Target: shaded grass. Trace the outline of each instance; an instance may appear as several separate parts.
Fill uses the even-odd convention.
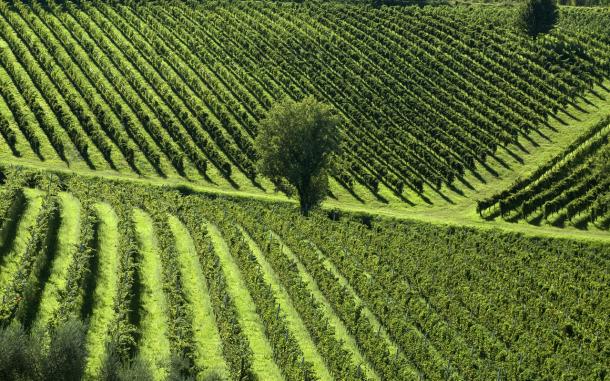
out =
[[[80,236],[80,203],[72,194],[62,193],[59,196],[61,222],[58,233],[55,257],[52,264],[49,278],[44,285],[36,318],[35,325],[45,326],[49,321],[60,306],[60,294],[65,291],[69,274],[67,272],[78,244],[78,240]]]
[[[316,376],[323,380],[333,380],[327,368],[323,359],[317,349],[316,346],[298,312],[293,305],[291,298],[287,291],[282,285],[277,275],[262,253],[260,248],[256,243],[240,225],[239,229],[243,235],[247,243],[251,253],[255,256],[264,274],[265,282],[270,285],[274,295],[280,305],[282,310],[286,315],[286,321],[290,330],[296,339],[301,350],[304,356],[304,361],[310,362],[313,366]]]
[[[307,285],[309,291],[314,297],[319,304],[329,322],[334,329],[337,339],[345,344],[342,346],[351,354],[354,365],[356,366],[360,365],[367,378],[373,380],[380,380],[380,378],[376,373],[371,365],[360,352],[357,344],[353,336],[352,337],[346,327],[334,311],[331,305],[319,288],[314,278],[308,272],[297,256],[286,246],[277,234],[272,233],[273,237],[282,246],[282,251],[288,258],[296,263],[298,272],[303,280]]]
[[[21,258],[24,254],[31,237],[31,230],[36,222],[37,217],[41,211],[43,202],[42,192],[31,189],[24,189],[27,205],[24,212],[20,217],[15,230],[15,237],[12,243],[10,251],[6,255],[1,258],[0,265],[0,293],[3,293],[5,288],[15,274],[18,269]]]

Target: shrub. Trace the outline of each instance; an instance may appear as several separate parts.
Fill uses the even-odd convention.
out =
[[[86,327],[80,320],[70,320],[65,323],[57,327],[51,336],[51,340],[47,355],[45,356],[43,370],[45,379],[50,380],[78,380],[82,379],[85,367],[86,359],[85,341],[86,333]]]
[[[41,367],[42,352],[39,340],[36,340],[26,333],[22,326],[15,322],[6,328],[0,330],[0,380],[20,380],[42,380]]]

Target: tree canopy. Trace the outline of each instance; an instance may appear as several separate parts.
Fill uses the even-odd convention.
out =
[[[338,128],[339,118],[331,107],[317,101],[311,96],[300,101],[285,100],[272,107],[265,119],[261,122],[255,144],[259,157],[258,167],[260,172],[271,179],[277,187],[289,194],[296,192],[299,198],[302,214],[307,215],[310,210],[321,203],[328,191],[328,172],[330,168],[332,154],[338,151],[339,145],[339,132]]]
[[[550,32],[559,20],[559,11],[556,0],[526,0],[521,9],[518,16],[517,23],[518,27],[525,33],[533,37],[537,37],[538,35]]]

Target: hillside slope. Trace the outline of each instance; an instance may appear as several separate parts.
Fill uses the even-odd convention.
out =
[[[0,212],[4,218],[0,230],[11,229],[12,224],[31,225],[27,230],[19,227],[15,243],[3,242],[0,253],[1,294],[0,323],[56,325],[71,317],[92,321],[87,342],[89,375],[95,378],[110,348],[105,343],[114,342],[124,361],[138,352],[150,363],[156,379],[164,379],[170,370],[168,356],[183,355],[188,375],[220,374],[230,379],[277,379],[398,380],[427,379],[472,380],[544,378],[605,379],[610,339],[605,318],[608,314],[608,243],[524,237],[518,234],[419,223],[343,216],[337,222],[320,213],[303,220],[290,206],[185,194],[160,188],[67,175],[49,177],[46,173],[2,168],[6,183],[0,189]],[[68,252],[44,243],[66,239],[81,243]],[[46,268],[49,281],[37,276]],[[80,213],[80,219],[65,218],[71,213]],[[70,207],[68,200],[78,200],[79,207]],[[202,335],[213,340],[201,342]]]
[[[504,147],[518,157],[520,146],[553,119],[553,115],[610,73],[610,41],[603,28],[610,22],[610,11],[563,8],[560,28],[550,37],[534,41],[515,33],[509,22],[515,10],[496,7],[372,8],[367,6],[332,3],[271,3],[263,2],[146,4],[135,8],[89,1],[44,8],[38,3],[0,2],[0,130],[14,156],[46,161],[58,167],[171,178],[250,189],[271,184],[256,176],[253,143],[258,122],[273,103],[286,96],[296,98],[311,94],[334,105],[343,117],[343,154],[336,159],[335,188],[368,199],[372,192],[382,201],[390,193],[406,202],[417,202],[462,186],[461,179],[471,173],[485,172],[486,163]]]

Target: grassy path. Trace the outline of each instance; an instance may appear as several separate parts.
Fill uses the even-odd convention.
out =
[[[283,379],[280,370],[273,360],[273,354],[272,349],[265,335],[265,330],[256,311],[255,305],[242,278],[238,267],[231,256],[229,248],[215,225],[208,223],[208,231],[214,247],[215,251],[219,258],[224,275],[227,281],[228,290],[234,301],[239,314],[239,322],[247,337],[253,353],[252,360],[252,368],[259,378],[266,381],[279,380]]]
[[[5,288],[16,274],[15,273],[18,269],[22,257],[25,253],[26,249],[31,237],[31,230],[35,227],[37,216],[41,213],[43,201],[42,192],[37,190],[26,188],[24,191],[27,205],[24,212],[20,217],[16,231],[16,235],[11,248],[0,260],[0,293],[4,294]]]
[[[139,345],[140,354],[150,363],[155,380],[164,380],[168,373],[167,365],[171,355],[167,319],[168,314],[166,297],[163,292],[162,265],[153,227],[153,222],[149,215],[137,208],[132,215],[140,251],[141,297],[140,315],[141,319],[141,339]]]
[[[601,99],[591,93],[585,96],[586,101],[579,101],[578,105],[582,110],[571,105],[557,115],[565,121],[565,125],[554,119],[549,122],[552,128],[542,127],[541,131],[545,137],[532,133],[530,137],[536,145],[524,140],[521,144],[530,153],[525,153],[511,146],[524,159],[522,164],[502,149],[497,152],[498,158],[505,161],[511,168],[505,168],[491,158],[488,163],[498,174],[498,178],[484,171],[480,171],[485,184],[470,174],[465,177],[465,181],[472,184],[474,189],[464,186],[462,195],[450,192],[446,194],[455,204],[451,204],[432,194],[427,195],[435,201],[433,205],[421,204],[413,207],[398,201],[392,196],[383,193],[391,202],[381,203],[365,193],[361,194],[364,202],[357,201],[343,189],[337,186],[332,188],[334,198],[327,199],[322,206],[326,209],[335,209],[352,213],[362,213],[382,217],[413,220],[441,224],[489,229],[501,229],[506,231],[523,233],[529,236],[561,238],[610,242],[610,233],[594,228],[587,230],[580,230],[571,226],[560,228],[545,225],[541,226],[530,225],[526,222],[512,223],[498,220],[494,221],[486,221],[480,218],[475,210],[476,200],[488,197],[510,186],[516,178],[527,176],[539,166],[561,152],[578,137],[599,120],[610,113],[610,93],[596,86],[595,91],[601,95]],[[29,155],[19,158],[13,156],[10,152],[0,152],[0,160],[40,170],[77,174],[86,177],[98,177],[135,183],[147,186],[160,186],[174,188],[188,189],[196,193],[219,195],[230,197],[252,199],[273,203],[296,203],[295,199],[289,199],[280,193],[264,192],[245,183],[238,190],[221,181],[217,184],[206,182],[188,182],[180,178],[171,177],[164,179],[153,176],[141,176],[109,170],[72,170],[63,163],[55,160],[39,161]],[[605,81],[604,85],[610,88],[610,81]]]
[[[323,380],[333,380],[325,364],[324,360],[318,352],[316,346],[299,314],[293,305],[290,295],[282,285],[278,277],[273,269],[264,256],[259,247],[256,243],[240,225],[239,228],[245,238],[250,250],[254,255],[264,274],[264,279],[266,283],[271,285],[271,288],[283,311],[286,315],[286,320],[289,328],[295,337],[303,353],[305,360],[312,363],[316,376]]]
[[[114,306],[118,290],[118,276],[117,271],[119,264],[118,244],[119,240],[118,219],[113,209],[107,204],[97,204],[96,209],[100,222],[98,235],[99,239],[98,253],[99,257],[99,272],[93,298],[93,309],[86,340],[86,346],[88,353],[86,372],[86,378],[90,380],[97,379],[105,354],[105,342],[109,334],[112,322],[116,319]]]
[[[380,380],[379,376],[374,370],[370,363],[363,357],[358,348],[356,341],[349,333],[347,329],[341,320],[334,311],[331,305],[319,288],[314,278],[308,272],[297,256],[288,248],[277,234],[272,233],[274,238],[280,243],[284,254],[297,264],[298,271],[303,280],[307,285],[309,290],[321,306],[330,324],[334,327],[338,340],[343,341],[345,350],[351,353],[353,361],[357,365],[361,365],[362,369],[368,378],[374,380]]]
[[[382,206],[375,204],[367,204],[329,199],[324,202],[322,208],[326,210],[336,210],[352,213],[364,214],[382,218],[394,218],[400,220],[408,220],[425,222],[435,224],[462,226],[485,229],[499,229],[509,232],[521,233],[531,237],[543,237],[562,238],[589,241],[610,242],[610,233],[596,229],[582,230],[569,226],[561,228],[545,225],[540,226],[530,225],[525,222],[513,223],[498,220],[494,221],[487,221],[482,219],[476,214],[474,197],[459,202],[455,205],[436,205],[425,207],[415,207],[403,206],[393,203]],[[230,189],[219,186],[212,186],[201,183],[192,183],[180,180],[145,177],[137,177],[110,171],[93,171],[89,170],[75,171],[45,162],[41,162],[20,158],[16,158],[0,153],[0,161],[5,157],[19,165],[28,168],[56,173],[72,174],[89,178],[100,178],[111,181],[118,181],[145,186],[163,187],[170,190],[177,189],[186,190],[196,194],[219,196],[238,199],[258,200],[262,202],[292,204],[297,208],[297,201],[278,194]],[[533,158],[531,160],[541,164]]]
[[[212,373],[216,373],[226,378],[229,378],[229,370],[222,353],[222,342],[217,327],[206,282],[197,255],[194,243],[191,236],[186,228],[179,219],[171,215],[168,222],[173,235],[175,236],[176,246],[184,290],[190,306],[193,311],[193,319],[192,323],[194,338],[196,344],[195,365],[204,371],[198,377],[203,378]]]
[[[53,261],[52,266],[51,273],[44,287],[35,324],[43,327],[48,323],[60,306],[59,300],[61,293],[65,291],[69,274],[67,272],[78,244],[79,243],[81,224],[80,202],[73,195],[66,193],[59,193],[60,214],[61,222],[58,233],[57,252]]]

